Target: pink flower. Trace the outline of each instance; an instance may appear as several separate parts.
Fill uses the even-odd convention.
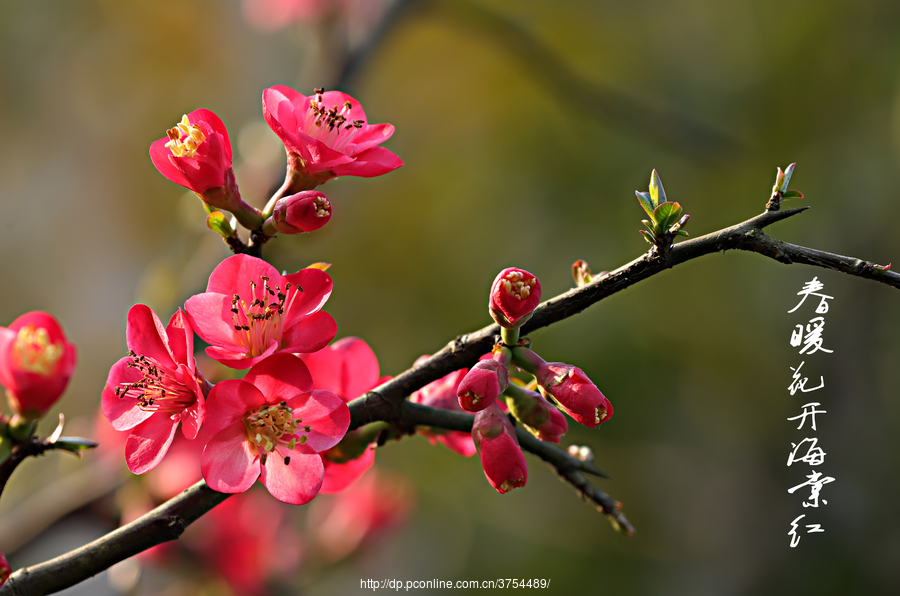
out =
[[[209,394],[205,429],[210,438],[200,460],[203,478],[213,490],[229,493],[246,492],[259,476],[270,493],[283,502],[300,505],[309,502],[319,491],[323,481],[324,470],[320,453],[336,445],[347,431],[350,419],[349,409],[343,401],[331,392],[312,389],[312,380],[307,368],[297,356],[279,352],[253,366],[242,380],[228,380],[218,383]]]
[[[319,192],[310,190],[302,192],[279,199],[275,204],[272,219],[276,231],[285,234],[296,234],[314,231],[322,227],[330,220],[332,212],[331,204],[325,195]]]
[[[301,355],[313,378],[313,388],[330,391],[345,401],[350,402],[390,378],[380,376],[378,358],[364,340],[353,337],[345,337],[319,351]],[[360,431],[354,431],[346,436],[344,442],[324,453],[325,477],[320,493],[331,494],[341,492],[353,483],[374,464],[375,450],[368,447],[368,441],[351,441],[356,445],[346,445],[353,434]],[[345,453],[362,448],[361,452]]]
[[[492,317],[501,326],[510,329],[518,328],[530,319],[533,312],[540,301],[541,293],[541,286],[539,280],[532,274],[524,270],[516,268],[507,268],[500,272],[493,282],[490,293],[489,310]]]
[[[410,398],[411,402],[437,408],[460,412],[465,411],[460,407],[457,395],[457,388],[468,372],[468,369],[459,369],[423,387],[412,394]],[[465,457],[470,457],[476,453],[476,449],[470,433],[459,431],[446,431],[439,429],[419,430],[420,434],[426,436],[432,444],[440,442],[453,451]],[[429,356],[422,356],[415,362],[418,364]]]
[[[37,419],[44,415],[63,393],[74,370],[76,358],[76,349],[67,339],[57,320],[46,312],[32,311],[17,318],[6,328],[0,326],[0,384],[6,387],[9,406],[13,412],[31,419]]]
[[[307,97],[286,86],[278,85],[265,90],[263,94],[263,111],[265,120],[285,145],[288,157],[289,178],[293,179],[291,190],[308,190],[334,177],[347,175],[369,177],[385,174],[404,164],[396,155],[379,145],[388,139],[395,132],[392,124],[369,125],[361,105],[353,97],[338,91],[318,92]]]
[[[330,15],[336,14],[343,10],[347,0],[243,0],[242,9],[244,17],[252,27],[260,31],[275,31],[297,22],[316,21]]]
[[[226,172],[232,168],[232,153],[228,134],[220,118],[212,112],[202,108],[185,115],[177,125],[167,131],[167,136],[154,142],[150,148],[150,156],[153,163],[162,175],[171,181],[202,195],[211,189],[226,186]]]
[[[336,333],[336,324],[330,315],[320,310],[331,294],[333,281],[324,271],[309,268],[283,277],[273,266],[262,260],[248,255],[238,254],[222,261],[211,274],[206,292],[189,298],[185,305],[187,317],[199,336],[211,345],[205,351],[210,357],[231,368],[242,369],[252,366],[278,351],[293,353],[316,351],[328,344]]]
[[[562,409],[578,422],[593,429],[611,418],[613,414],[613,407],[609,401],[591,381],[580,368],[562,363],[544,363],[538,365],[535,376],[542,391],[552,396]]]
[[[343,493],[327,500],[317,500],[312,506],[309,516],[309,528],[319,547],[330,561],[340,560],[366,545],[372,546],[377,539],[398,526],[408,517],[412,504],[413,491],[405,478],[396,475],[387,476],[385,472],[373,470]]]
[[[498,492],[503,493],[525,485],[527,481],[527,465],[517,439],[511,422],[496,403],[492,403],[489,407],[477,413],[473,424],[472,435],[486,476],[489,482]]]
[[[458,387],[457,392],[459,403],[463,410],[470,412],[477,412],[489,407],[508,386],[508,368],[497,360],[485,359],[476,363],[463,379]]]
[[[133,473],[142,474],[156,467],[166,454],[173,440],[179,423],[186,438],[194,440],[204,419],[205,404],[202,388],[193,357],[193,330],[180,309],[171,317],[168,326],[164,328],[155,313],[147,306],[139,304],[132,307],[128,313],[126,336],[130,355],[119,360],[111,369],[101,397],[101,408],[114,428],[119,431],[131,431],[125,443],[125,456],[128,467]]]

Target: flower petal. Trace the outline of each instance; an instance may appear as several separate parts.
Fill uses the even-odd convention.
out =
[[[244,351],[241,341],[232,323],[231,302],[233,295],[207,292],[190,297],[185,304],[186,315],[193,330],[208,343],[215,345],[234,346]]]
[[[319,311],[331,295],[333,288],[333,281],[327,273],[321,270],[306,268],[295,273],[284,276],[284,280],[290,282],[295,286],[302,288],[302,293],[295,295],[291,292],[293,299],[290,303],[290,310],[286,313],[284,327],[288,328],[292,326],[302,317]]]
[[[254,385],[242,380],[225,380],[216,384],[211,391],[207,399],[205,410],[204,428],[207,436],[214,436],[238,422],[248,411],[261,407],[267,403],[265,397]]]
[[[259,456],[251,450],[242,424],[235,423],[213,436],[207,444],[201,456],[201,468],[202,474],[210,488],[219,492],[232,493],[244,492],[250,488],[260,474]]]
[[[210,292],[227,295],[229,302],[233,294],[246,294],[250,289],[249,280],[261,285],[260,277],[269,277],[271,284],[280,285],[281,276],[275,268],[264,260],[244,254],[238,254],[223,260],[214,270],[210,276],[206,292]]]
[[[323,459],[325,466],[325,475],[320,494],[334,494],[342,492],[354,483],[374,464],[375,456],[375,450],[370,448],[365,451],[363,455],[356,459],[343,463],[336,463]]]
[[[350,420],[350,414],[346,403],[333,393],[321,390],[315,390],[287,400],[289,405],[294,411],[294,418],[303,420],[296,433],[299,436],[305,434],[307,438],[306,444],[318,452],[322,452],[336,445],[345,436]],[[303,431],[306,426],[310,427],[309,431]]]
[[[383,147],[378,146],[369,148],[356,156],[356,161],[348,164],[335,166],[331,169],[335,176],[341,176],[350,175],[362,177],[373,177],[388,173],[402,166],[404,162],[395,154]]]
[[[178,418],[162,413],[156,413],[134,428],[132,432],[127,438],[125,446],[125,458],[129,469],[136,474],[142,474],[154,468],[163,459],[173,440],[178,424]]]
[[[195,366],[193,354],[193,330],[183,311],[179,308],[171,317],[165,331],[168,342],[168,346],[173,356],[176,363],[182,364],[186,364],[188,368],[193,370]]]
[[[307,317],[283,332],[282,340],[283,350],[294,353],[303,352],[314,352],[323,348],[336,336],[337,327],[336,323],[329,313],[320,311]]]
[[[129,311],[127,318],[126,341],[129,348],[139,355],[143,355],[155,361],[168,369],[173,370],[177,367],[167,343],[167,337],[165,329],[157,316],[148,306],[141,304],[135,304]]]
[[[265,403],[272,405],[289,400],[299,395],[310,391],[313,386],[312,378],[306,366],[300,358],[289,353],[279,352],[253,366],[244,377],[243,381],[254,385],[265,397]]]
[[[154,412],[139,408],[136,400],[128,397],[120,397],[115,394],[115,388],[124,383],[133,383],[141,380],[143,374],[128,365],[133,360],[129,357],[121,359],[114,364],[110,371],[107,382],[102,392],[101,399],[101,409],[114,428],[119,431],[129,430],[151,417]]]
[[[296,445],[293,451],[281,450],[269,454],[263,467],[261,480],[271,494],[280,501],[291,504],[300,505],[310,502],[318,493],[324,479],[324,467],[321,457],[306,445]],[[289,464],[283,456],[282,452],[290,457]]]

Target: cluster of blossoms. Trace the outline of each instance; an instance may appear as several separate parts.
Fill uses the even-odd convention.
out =
[[[265,237],[277,234],[296,234],[314,231],[327,223],[332,215],[332,205],[325,195],[312,189],[331,179],[340,176],[374,177],[398,169],[403,163],[393,152],[379,146],[393,135],[394,127],[389,124],[369,124],[361,106],[354,98],[341,92],[317,89],[313,95],[305,96],[288,87],[279,85],[264,90],[262,102],[264,119],[283,143],[287,154],[287,174],[284,185],[261,211],[242,199],[235,177],[229,135],[221,119],[208,109],[198,109],[188,114],[150,147],[150,157],[157,169],[169,180],[194,192],[203,200],[209,213],[208,224],[225,238],[236,238],[234,224],[214,215],[219,210],[230,212],[242,226]]]
[[[341,388],[326,381],[333,363],[307,356],[322,351],[337,334],[334,319],[321,310],[332,292],[332,281],[322,268],[311,267],[285,276],[261,259],[238,253],[222,262],[211,274],[206,292],[190,297],[165,327],[149,307],[136,304],[128,314],[128,356],[113,365],[102,395],[102,409],[116,430],[130,432],[125,442],[126,463],[134,473],[146,473],[158,465],[172,444],[179,424],[186,439],[195,440],[202,431],[206,441],[199,466],[209,487],[226,494],[246,491],[259,477],[269,492],[284,503],[307,503],[323,488],[346,487],[373,463],[366,442],[358,453],[344,459],[322,456],[345,437],[350,419],[347,403],[359,388]],[[332,178],[345,175],[373,177],[401,167],[403,161],[380,145],[395,131],[391,124],[370,125],[358,101],[342,92],[317,90],[311,97],[281,85],[263,92],[263,113],[266,121],[284,144],[288,160],[285,183],[261,210],[242,200],[235,177],[229,135],[220,118],[206,108],[192,111],[149,148],[152,162],[166,178],[196,193],[206,205],[208,226],[223,236],[231,248],[243,246],[234,227],[236,221],[251,232],[251,241],[263,242],[272,235],[310,232],[323,226],[331,217],[333,207],[325,195],[313,189]],[[205,354],[232,369],[250,369],[244,377],[209,384],[197,369],[192,349],[195,331],[209,345]],[[378,382],[376,360],[375,378],[365,380],[363,392]],[[345,344],[338,344],[322,354],[338,354]],[[325,486],[325,467],[335,468]],[[221,212],[232,213],[231,222]]]
[[[529,272],[516,268],[502,270],[492,284],[489,303],[490,314],[501,327],[502,342],[486,355],[461,378],[456,389],[459,407],[463,410],[476,413],[471,434],[488,481],[501,494],[527,483],[527,466],[511,421],[504,411],[504,406],[514,418],[539,439],[558,444],[569,426],[561,410],[583,425],[594,428],[611,418],[613,409],[609,401],[581,369],[564,363],[548,363],[519,340],[519,328],[530,319],[540,300],[541,286],[537,278]],[[511,366],[534,376],[530,384],[509,375]]]

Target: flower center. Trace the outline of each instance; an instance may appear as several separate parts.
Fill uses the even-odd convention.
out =
[[[316,217],[325,217],[330,215],[331,211],[331,206],[329,201],[323,196],[321,197],[316,197],[314,204],[316,211]]]
[[[137,400],[140,409],[147,411],[156,411],[170,413],[181,412],[194,404],[197,400],[197,394],[177,379],[174,372],[161,366],[158,362],[141,354],[136,354],[133,350],[128,352],[132,360],[127,366],[136,369],[142,373],[142,379],[133,383],[121,383],[114,390],[115,395],[121,398],[128,398]]]
[[[283,401],[275,405],[266,405],[247,413],[244,418],[244,423],[248,438],[251,444],[260,455],[264,465],[268,454],[280,447],[289,450],[293,450],[297,443],[304,444],[308,441],[306,434],[296,435],[302,419],[293,417],[293,411],[291,407],[287,406],[287,402]],[[302,426],[302,431],[310,432],[311,426]],[[290,463],[290,456],[283,456],[286,465]]]
[[[520,300],[526,300],[536,284],[536,278],[531,277],[527,278],[521,271],[512,271],[504,276],[503,281],[503,287],[507,294]]]
[[[23,327],[19,330],[12,347],[14,357],[20,368],[27,372],[39,374],[43,376],[49,376],[54,373],[57,362],[63,354],[62,342],[50,343],[50,339],[46,329],[41,327],[28,326]]]
[[[291,292],[292,284],[287,282],[283,291],[278,285],[270,286],[268,277],[260,276],[261,285],[250,280],[250,301],[243,300],[237,293],[233,295],[231,310],[234,329],[238,331],[248,357],[260,356],[268,347],[273,339],[280,343],[282,338],[284,315],[289,310],[294,299],[302,289],[298,285],[295,291]]]
[[[184,115],[181,121],[174,127],[167,130],[167,135],[170,140],[164,145],[171,150],[173,156],[193,158],[197,150],[207,137],[197,125],[190,122],[187,115]]]
[[[301,130],[310,136],[320,141],[335,150],[342,151],[352,139],[360,128],[365,126],[365,119],[348,120],[352,105],[350,101],[346,101],[340,106],[334,105],[329,108],[324,104],[323,97],[324,89],[318,88],[310,99],[309,107],[301,124]]]

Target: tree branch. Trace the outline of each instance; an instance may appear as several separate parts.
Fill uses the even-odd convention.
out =
[[[766,212],[734,226],[674,245],[662,253],[654,248],[628,264],[549,300],[538,307],[532,318],[523,328],[523,334],[547,326],[576,314],[604,298],[627,288],[662,271],[707,254],[735,249],[756,252],[786,264],[801,263],[838,271],[900,288],[900,275],[870,262],[786,243],[766,235],[763,228],[801,212],[807,208]],[[87,545],[44,563],[16,571],[0,590],[0,596],[20,596],[51,593],[80,582],[120,561],[162,542],[178,538],[186,526],[229,496],[211,490],[201,481],[180,495],[135,521]],[[455,370],[470,366],[491,349],[499,337],[499,326],[490,325],[475,332],[459,336],[431,357],[350,403],[351,431],[368,422],[381,421],[395,422],[405,427],[425,425],[452,430],[470,430],[474,416],[430,408],[404,400],[412,392]],[[561,476],[601,510],[626,534],[633,530],[619,510],[620,505],[587,481],[585,473],[603,476],[601,471],[552,445],[540,441],[517,427],[520,444],[555,467]]]

